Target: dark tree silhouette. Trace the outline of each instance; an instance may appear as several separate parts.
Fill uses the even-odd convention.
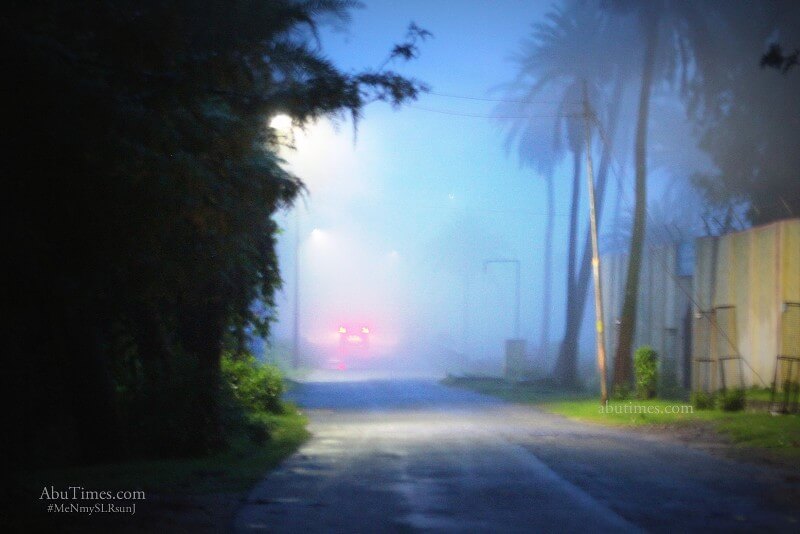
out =
[[[630,249],[617,346],[614,362],[613,386],[620,387],[632,382],[632,363],[631,358],[638,294],[639,277],[645,228],[646,190],[646,151],[650,96],[652,90],[655,66],[656,50],[658,42],[658,12],[652,5],[648,8],[643,7],[640,16],[644,43],[644,47],[637,119],[635,147],[635,207]]]
[[[535,25],[532,39],[526,43],[516,59],[520,67],[518,78],[510,86],[510,97],[518,99],[534,99],[547,88],[560,91],[560,103],[552,132],[541,132],[541,125],[532,120],[512,125],[508,139],[517,141],[521,160],[534,162],[548,177],[548,208],[545,249],[546,256],[542,318],[542,347],[545,351],[550,317],[552,313],[550,264],[553,223],[553,166],[563,155],[563,139],[572,155],[573,169],[568,238],[566,289],[565,328],[553,374],[559,382],[569,385],[577,384],[578,342],[589,283],[591,254],[589,228],[586,229],[583,250],[578,245],[578,216],[583,181],[581,172],[584,141],[583,118],[579,115],[583,80],[590,81],[594,97],[604,93],[611,81],[609,120],[608,144],[604,147],[597,178],[598,220],[601,218],[608,166],[612,149],[610,141],[614,136],[626,74],[629,70],[624,61],[623,51],[631,36],[629,31],[599,9],[595,2],[569,2],[563,7],[556,7],[547,16],[547,22]],[[541,145],[552,144],[556,150],[544,150]]]
[[[798,55],[800,52],[796,48],[792,53],[784,54],[783,50],[780,44],[776,43],[772,43],[769,47],[768,51],[762,55],[760,62],[761,68],[768,67],[777,69],[785,74],[793,67],[798,66]]]
[[[640,272],[644,238],[647,195],[647,157],[649,110],[654,84],[662,80],[671,83],[677,81],[682,94],[689,94],[693,83],[699,83],[702,78],[693,67],[697,64],[705,64],[704,45],[707,36],[706,27],[718,5],[713,3],[699,5],[689,2],[666,2],[662,0],[654,0],[650,2],[638,2],[631,0],[609,0],[603,3],[612,12],[621,17],[633,17],[633,22],[638,26],[641,37],[640,81],[634,149],[635,189],[634,219],[628,257],[628,267],[614,363],[613,386],[626,387],[632,383],[632,346],[636,325],[636,313]]]
[[[797,52],[787,53],[777,44],[772,44],[758,66],[752,53],[777,34],[786,42],[800,42],[800,4],[789,0],[781,0],[767,4],[753,3],[747,10],[735,9],[735,4],[723,4],[713,31],[708,33],[705,41],[709,59],[698,64],[703,80],[694,87],[690,94],[694,118],[701,134],[700,147],[709,155],[715,166],[713,171],[696,174],[694,179],[713,209],[719,213],[718,222],[712,222],[714,227],[727,227],[728,214],[743,214],[743,219],[752,224],[760,224],[800,215],[800,181],[797,170],[800,165],[800,153],[797,149],[800,108],[800,81],[796,69]],[[727,39],[731,35],[737,35],[737,40]]]
[[[315,33],[322,17],[345,21],[355,2],[344,0],[273,0],[266,2],[57,2],[15,3],[13,16],[2,18],[2,55],[15,83],[3,84],[3,94],[15,132],[7,141],[12,156],[3,159],[3,174],[8,177],[9,250],[13,250],[8,302],[14,302],[9,349],[21,367],[10,394],[23,408],[14,412],[12,427],[22,446],[6,458],[15,467],[40,464],[44,459],[98,461],[128,456],[201,454],[225,445],[218,398],[221,350],[247,326],[267,332],[270,318],[255,313],[254,300],[269,309],[280,280],[275,248],[276,227],[272,214],[295,201],[303,183],[280,167],[276,132],[268,127],[270,115],[288,113],[297,124],[322,116],[346,113],[357,119],[364,104],[378,99],[396,106],[417,96],[423,85],[383,67],[345,74],[323,56]],[[389,59],[413,58],[427,32],[411,25],[407,38]]]

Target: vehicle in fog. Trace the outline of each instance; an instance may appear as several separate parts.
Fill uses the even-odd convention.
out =
[[[315,327],[310,327],[306,338],[306,349],[313,366],[334,370],[361,369],[379,367],[393,361],[397,343],[396,335],[390,325],[382,325],[380,321],[369,321],[359,317],[355,319],[341,319],[337,322],[329,321],[322,322]]]
[[[339,351],[341,355],[366,356],[369,350],[370,330],[366,325],[359,328],[355,328],[351,326],[341,326],[338,328],[339,340]]]
[[[370,347],[370,328],[362,323],[342,323],[337,329],[338,342],[335,352],[327,351],[327,356],[324,367],[332,369],[343,370],[354,367],[363,367],[373,356]]]

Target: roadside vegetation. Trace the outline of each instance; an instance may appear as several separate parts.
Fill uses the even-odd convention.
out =
[[[38,495],[44,486],[66,487],[78,480],[82,486],[89,488],[124,488],[141,489],[148,493],[169,494],[205,494],[219,492],[242,492],[250,488],[268,472],[296,450],[309,437],[306,428],[307,419],[294,405],[285,404],[283,413],[263,416],[264,429],[271,437],[263,443],[259,444],[244,436],[237,437],[226,451],[203,457],[137,461],[36,471],[29,479],[28,487]]]
[[[14,23],[2,33],[10,65],[19,82],[7,88],[6,101],[15,103],[10,121],[21,126],[10,141],[8,167],[27,170],[15,176],[10,203],[17,208],[8,231],[15,254],[8,301],[14,303],[9,350],[20,367],[9,393],[25,409],[11,411],[12,445],[7,464],[12,478],[35,469],[228,454],[242,432],[261,432],[252,417],[237,426],[226,420],[226,399],[217,394],[224,374],[222,353],[243,354],[254,338],[267,339],[275,316],[274,294],[282,283],[275,244],[280,230],[273,216],[291,207],[304,192],[302,177],[287,171],[279,153],[287,143],[270,120],[283,115],[297,128],[323,118],[359,121],[363,107],[378,100],[396,107],[415,99],[426,86],[391,69],[419,55],[417,44],[431,34],[412,24],[378,68],[340,70],[319,48],[319,24],[345,24],[356,2],[275,0],[269,2],[184,3],[48,2],[15,6]]]
[[[686,395],[669,398],[613,398],[605,405],[599,404],[599,393],[587,390],[565,390],[554,385],[551,381],[509,382],[498,378],[476,377],[447,377],[444,384],[498,397],[513,403],[531,405],[539,409],[579,421],[610,426],[662,431],[679,430],[695,430],[713,433],[741,449],[758,449],[759,456],[790,465],[800,459],[800,414],[774,415],[765,410],[742,409],[735,411],[725,410],[715,402],[705,410],[689,401]],[[769,390],[754,389],[745,391],[745,396],[749,401],[751,390],[756,400],[769,399]]]
[[[354,129],[366,104],[381,101],[396,107],[415,99],[426,86],[391,69],[419,55],[418,44],[431,34],[413,24],[378,68],[340,70],[319,48],[319,24],[345,24],[357,3],[337,0],[204,3],[123,3],[97,2],[17,4],[2,35],[8,65],[18,82],[4,88],[15,129],[5,164],[12,179],[9,249],[14,251],[7,302],[13,303],[8,352],[15,355],[10,371],[9,449],[4,456],[9,483],[3,492],[4,526],[29,525],[28,507],[44,514],[38,498],[45,484],[171,492],[238,491],[247,488],[306,438],[304,417],[279,400],[285,384],[279,371],[249,356],[254,341],[267,339],[276,314],[274,296],[282,284],[275,242],[280,231],[274,216],[292,207],[304,191],[303,177],[288,172],[279,151],[287,144],[270,120],[281,115],[299,128],[321,119],[352,120]]]
[[[294,451],[307,439],[306,419],[293,404],[285,402],[281,398],[285,388],[284,378],[277,367],[260,362],[247,352],[240,354],[225,353],[222,358],[222,376],[218,402],[223,407],[222,422],[227,440],[220,451],[207,455],[158,459],[136,459],[126,462],[41,470],[34,473],[29,480],[35,488],[63,483],[73,486],[77,480],[85,487],[140,489],[155,492],[173,492],[206,493],[212,491],[240,491],[248,489],[269,470]]]
[[[228,440],[220,452],[192,457],[177,457],[154,460],[146,458],[124,462],[39,470],[28,474],[21,492],[38,497],[44,488],[65,489],[76,485],[91,490],[110,490],[143,491],[147,499],[139,504],[139,514],[152,519],[158,524],[166,519],[189,529],[199,514],[203,528],[225,527],[248,490],[270,470],[295,451],[309,436],[306,417],[292,404],[281,400],[287,384],[277,366],[260,362],[248,352],[238,354],[226,352],[221,361],[221,385],[217,402],[222,406],[222,423]],[[34,508],[29,511],[28,520],[38,520],[44,528],[53,514],[43,514],[42,503],[33,498]],[[85,520],[87,525],[97,526],[90,518],[72,517],[70,521],[79,527]]]

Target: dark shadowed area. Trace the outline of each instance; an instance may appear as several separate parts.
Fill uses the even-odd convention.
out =
[[[800,3],[793,0],[402,0],[42,1],[12,3],[0,23],[0,53],[6,73],[4,147],[7,335],[2,468],[8,474],[0,520],[9,530],[294,531],[782,530],[796,528],[800,427]]]

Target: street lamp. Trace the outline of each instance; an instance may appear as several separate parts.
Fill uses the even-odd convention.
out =
[[[300,274],[299,263],[300,231],[300,226],[299,207],[295,207],[295,228],[294,253],[294,272],[293,315],[292,350],[292,367],[296,369],[299,365],[300,356],[299,341]],[[281,113],[272,117],[269,122],[269,127],[277,131],[280,137],[287,139],[291,139],[293,131],[293,121],[290,116]]]
[[[269,126],[277,131],[282,134],[287,134],[291,131],[292,127],[292,118],[285,114],[278,114],[270,120]]]
[[[294,255],[294,286],[293,325],[293,334],[292,365],[296,370],[299,366],[299,329],[300,283],[299,255],[300,233],[300,228],[299,207],[295,207],[295,232]]]

